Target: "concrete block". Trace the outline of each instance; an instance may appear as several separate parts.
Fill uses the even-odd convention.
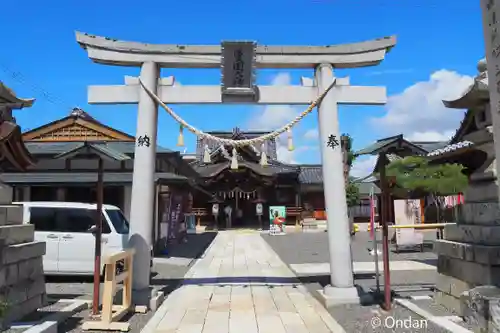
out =
[[[460,259],[442,256],[438,256],[437,272],[449,276],[454,277],[465,282],[477,285],[500,285],[500,266],[494,266],[486,265],[474,262],[460,260]]]
[[[25,283],[26,291],[26,295],[28,299],[38,296],[42,297],[42,304],[44,300],[43,296],[46,292],[45,284],[45,280],[43,275],[38,276],[35,280],[27,280],[26,279],[27,283]]]
[[[34,242],[12,245],[4,247],[1,252],[1,263],[4,265],[15,263],[32,258],[43,256],[45,254],[46,246],[45,242],[40,242],[34,241]]]
[[[448,257],[466,260],[466,255],[470,259],[467,261],[472,261],[471,244],[462,243],[454,242],[446,240],[436,240],[433,247],[435,252],[438,256],[440,255]]]
[[[473,225],[471,224],[458,224],[456,225],[451,225],[445,226],[444,231],[444,238],[447,240],[459,242],[479,244],[486,245],[500,245],[500,226]]]
[[[0,225],[18,225],[22,224],[23,218],[23,207],[19,205],[14,205],[10,204],[12,205],[0,205]]]
[[[2,182],[0,182],[0,204],[11,204],[13,200],[13,188],[10,186]]]
[[[25,301],[25,302],[17,304],[9,304],[7,311],[4,317],[0,319],[0,326],[5,328],[6,326],[15,321],[38,309],[38,308],[42,307],[42,297],[43,296],[39,295]]]
[[[4,286],[4,287],[1,292],[2,296],[2,299],[6,301],[9,305],[9,306],[16,305],[20,304],[24,302],[28,299],[26,290],[27,284],[25,283],[19,283],[17,284],[8,286]]]
[[[438,255],[479,263],[493,266],[500,265],[500,246],[477,245],[477,244],[464,243],[446,240],[437,240],[434,244],[434,250]]]
[[[30,279],[34,279],[39,276],[43,276],[44,272],[43,271],[43,257],[36,257],[26,260],[22,261],[17,264],[18,268],[18,274],[19,280]]]
[[[458,215],[458,223],[461,224],[486,225],[500,225],[500,207],[498,201],[493,202],[478,202],[480,203],[469,202],[458,207],[459,214]]]
[[[9,205],[11,206],[7,206],[7,221],[11,224],[22,224],[23,220],[24,208],[22,205]]]
[[[6,286],[8,286],[16,284],[19,280],[19,267],[17,263],[11,263],[11,264],[3,266],[3,267],[0,272],[2,272],[0,274],[4,276],[4,283],[0,285],[1,287]]]
[[[464,194],[467,202],[469,203],[476,202],[491,202],[498,201],[498,189],[496,184],[492,181],[482,181],[478,182],[472,182],[466,190]]]
[[[30,242],[34,241],[34,225],[4,225],[0,227],[0,239],[5,239],[5,245],[10,245]]]
[[[462,307],[461,302],[459,297],[455,297],[443,291],[435,290],[433,300],[435,304],[437,304],[441,305],[447,309],[452,311],[458,315],[458,316],[462,316]]]
[[[500,289],[493,286],[479,286],[463,294],[462,300],[464,308],[463,309],[463,316],[468,323],[475,327],[475,332],[500,332]]]
[[[453,277],[438,273],[436,277],[436,281],[435,288],[438,290],[457,298],[461,298],[460,297],[464,291],[467,291],[475,287],[476,285],[463,281]]]

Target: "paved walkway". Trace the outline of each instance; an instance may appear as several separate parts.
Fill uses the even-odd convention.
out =
[[[290,267],[296,275],[330,275],[330,263],[305,263],[303,264],[291,264]],[[390,272],[401,271],[436,271],[436,266],[420,262],[408,260],[402,260],[398,261],[394,261],[390,262]],[[368,274],[376,272],[374,262],[353,262],[353,270],[354,274]],[[380,273],[383,271],[383,262],[379,260],[378,264]]]
[[[196,262],[184,279],[184,285],[172,293],[158,310],[142,332],[173,333],[318,333],[341,333],[345,332],[320,304],[300,285],[295,276],[261,237],[258,233],[240,233],[233,231],[224,231],[219,233],[204,257]]]

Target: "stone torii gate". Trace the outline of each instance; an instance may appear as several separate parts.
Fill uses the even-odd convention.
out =
[[[341,150],[331,146],[331,138],[340,139],[337,104],[372,105],[382,105],[386,103],[386,88],[380,87],[350,86],[348,78],[335,78],[333,68],[352,68],[377,65],[384,59],[386,52],[396,44],[395,36],[351,44],[328,46],[255,46],[253,64],[257,68],[310,68],[315,70],[315,80],[303,79],[301,86],[254,86],[259,95],[250,102],[257,104],[266,104],[308,105],[314,100],[336,80],[336,84],[327,94],[318,106],[322,163],[331,270],[331,285],[323,292],[329,303],[356,302],[360,299],[354,286],[350,241],[350,232],[346,202]],[[143,84],[166,104],[219,104],[227,101],[222,95],[220,86],[174,86],[174,77],[160,78],[160,68],[220,68],[225,60],[223,46],[160,45],[123,41],[76,32],[78,42],[86,51],[93,62],[109,65],[141,67],[140,78]],[[136,139],[150,137],[149,144],[137,143],[135,150],[131,210],[130,245],[136,248],[133,279],[135,292],[149,288],[150,274],[150,251],[152,243],[155,162],[157,134],[157,105],[145,89],[140,86],[138,78],[126,77],[124,86],[89,86],[88,91],[88,103],[93,104],[138,104]]]

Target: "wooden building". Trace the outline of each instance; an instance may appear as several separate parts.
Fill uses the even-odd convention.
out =
[[[388,163],[409,156],[426,156],[432,152],[437,150],[442,149],[448,145],[448,142],[432,141],[427,142],[419,141],[412,141],[406,140],[402,134],[378,140],[371,145],[356,152],[356,155],[377,155],[383,152],[386,154],[386,162]],[[389,221],[394,221],[394,201],[391,199],[399,199],[406,198],[406,190],[399,191],[399,189],[393,187],[391,190],[391,196],[389,212]],[[380,169],[382,166],[382,160],[378,157],[372,173],[374,175],[378,174]],[[422,217],[424,212],[425,200],[422,200]],[[380,185],[378,179],[373,179],[376,185]],[[381,203],[379,199],[377,203]],[[380,212],[380,207],[377,208]]]
[[[133,158],[116,162],[104,161],[104,203],[119,206],[128,218],[130,211],[131,191],[135,137],[105,125],[93,118],[81,109],[74,108],[68,116],[23,133],[22,137],[28,151],[36,160],[36,164],[23,171],[16,171],[4,172],[0,178],[4,182],[14,187],[15,201],[63,201],[96,202],[97,160],[79,159],[55,159],[56,156],[75,149],[85,143],[92,143],[113,156],[125,155]],[[194,171],[182,158],[179,152],[172,151],[157,145],[156,175],[155,180],[158,193],[165,190],[169,186],[188,184],[188,177],[195,179],[197,175]]]
[[[231,169],[233,157],[233,148],[208,140],[198,139],[197,144],[197,151],[194,156],[190,155],[185,157],[200,176],[202,187],[208,192],[215,194],[217,200],[222,208],[230,205],[233,209],[241,211],[245,219],[234,221],[233,226],[253,225],[257,224],[256,207],[256,202],[262,202],[264,207],[264,219],[268,221],[268,206],[286,206],[289,224],[297,221],[299,216],[304,217],[315,217],[321,220],[326,219],[323,186],[323,181],[321,165],[302,165],[288,164],[278,161],[276,144],[275,140],[270,140],[261,147],[251,146],[236,148],[237,163],[238,169]],[[210,134],[220,138],[227,138],[235,140],[251,139],[266,134],[266,132],[246,131],[235,128],[232,132],[222,131],[210,132]],[[208,202],[202,197],[195,194],[193,202],[196,211],[204,217],[202,222],[209,224],[214,222],[211,211],[212,202]],[[365,186],[366,182],[359,182],[362,197],[366,200],[371,186]],[[366,214],[365,218],[369,218],[369,209],[354,209],[358,215]],[[262,150],[266,152],[267,159],[267,165],[261,165]],[[210,157],[207,161],[205,157],[207,153]]]

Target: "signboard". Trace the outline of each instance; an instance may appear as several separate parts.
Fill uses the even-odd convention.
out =
[[[214,215],[218,215],[219,213],[219,205],[218,203],[214,203],[212,206],[212,214]]]
[[[396,225],[406,225],[419,224],[422,222],[421,211],[421,203],[419,199],[414,200],[394,200],[394,212]],[[396,236],[396,244],[399,246],[414,246],[423,244],[423,233],[412,228],[408,228],[406,229],[397,229]]]
[[[168,236],[168,230],[169,218],[171,213],[170,208],[171,210],[171,198],[170,193],[166,192],[168,193],[160,193],[159,198],[160,203],[161,207],[160,226],[160,239],[166,240]]]
[[[257,203],[256,206],[256,214],[259,215],[263,215],[263,207],[262,203]]]
[[[274,223],[273,221],[277,218],[281,218],[283,221],[283,225],[286,218],[286,207],[284,206],[271,206],[270,205],[269,210],[270,227],[272,230]]]
[[[221,70],[222,72],[221,92],[222,96],[222,102],[253,102],[257,97],[257,89],[255,85],[256,44],[254,42],[236,41],[224,41],[221,46],[222,56]]]
[[[495,155],[500,157],[500,145],[496,143],[500,142],[500,134],[499,130],[500,126],[500,44],[500,1],[496,0],[480,0],[482,12],[483,27],[486,50],[488,81],[490,101],[491,108],[490,109],[493,126],[493,134],[495,142]],[[496,167],[498,171],[500,168],[500,159],[496,158]]]
[[[181,216],[182,208],[182,196],[180,195],[173,195],[172,202],[171,212],[170,217],[168,231],[168,240],[171,241],[177,240],[179,234],[180,224],[179,226]]]

